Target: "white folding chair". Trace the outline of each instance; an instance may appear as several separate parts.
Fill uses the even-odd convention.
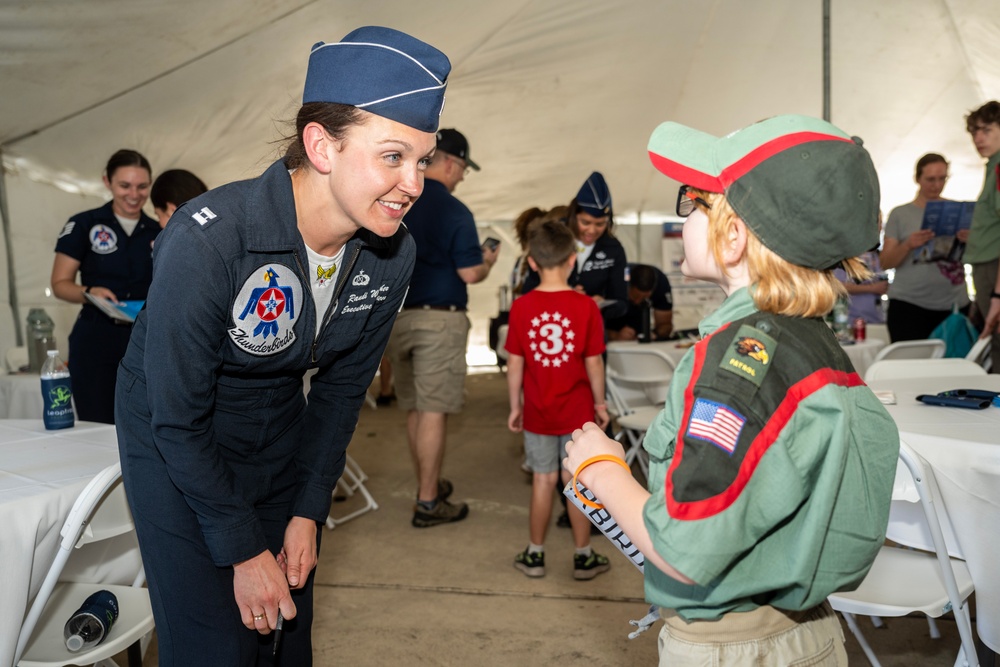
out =
[[[946,516],[931,469],[907,444],[900,442],[899,458],[909,473],[916,488],[930,544],[925,544],[932,550],[927,552],[892,546],[882,546],[868,574],[856,590],[835,593],[829,597],[830,605],[843,615],[850,629],[873,667],[879,667],[880,663],[858,627],[855,615],[898,617],[914,612],[921,612],[935,619],[949,611],[953,611],[961,640],[961,647],[955,664],[976,667],[978,663],[967,600],[975,589],[967,565],[962,559],[950,558],[940,516]]]
[[[20,667],[55,667],[70,664],[90,664],[109,659],[127,648],[129,652],[129,664],[133,667],[141,667],[142,658],[138,642],[153,629],[154,623],[148,591],[143,586],[145,578],[141,567],[131,586],[59,581],[74,552],[85,545],[115,538],[134,531],[134,526],[121,481],[121,465],[116,463],[96,475],[77,498],[62,528],[59,550],[21,627],[16,647],[14,664]],[[119,615],[105,640],[93,647],[72,653],[64,646],[63,625],[89,595],[100,590],[110,590],[119,602]]]
[[[887,345],[880,350],[873,359],[873,363],[886,359],[936,359],[944,357],[946,346],[944,340],[931,338],[918,340],[901,341]]]
[[[991,345],[991,337],[987,336],[986,338],[979,339],[973,346],[965,359],[983,367],[988,373],[992,368]]]
[[[624,437],[627,446],[625,460],[630,466],[636,462],[644,475],[648,476],[648,462],[642,449],[642,444],[645,434],[656,415],[661,411],[667,388],[675,368],[673,360],[660,350],[638,344],[634,346],[609,346],[607,350],[606,388],[610,406],[620,429],[615,438],[621,441]]]
[[[983,367],[965,359],[957,358],[936,358],[932,359],[887,359],[873,362],[865,372],[864,378],[867,383],[875,380],[929,377],[964,376],[986,375],[986,371]]]
[[[498,358],[504,361],[507,361],[509,356],[505,348],[505,344],[509,329],[509,325],[503,324],[498,327],[497,332],[497,337],[496,354]]]
[[[332,530],[337,526],[358,517],[367,512],[377,510],[379,506],[364,484],[368,477],[357,463],[349,455],[345,455],[346,459],[344,471],[334,490],[335,503],[339,496],[343,495],[345,500],[352,497],[356,494],[360,494],[364,504],[359,508],[339,517],[333,516],[333,506],[326,522],[326,527]]]

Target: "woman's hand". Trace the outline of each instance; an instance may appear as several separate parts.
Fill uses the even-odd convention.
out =
[[[934,232],[929,229],[922,229],[914,232],[907,237],[906,244],[911,251],[924,245],[934,237]]]
[[[105,298],[116,304],[120,303],[113,291],[105,287],[97,286],[91,286],[89,292],[93,296]]]
[[[275,627],[279,611],[285,619],[295,618],[296,609],[283,573],[276,560],[270,551],[265,551],[250,559],[234,565],[234,594],[244,625],[249,629],[255,630],[264,635],[269,634]]]
[[[279,559],[284,566],[282,569],[286,575],[288,585],[294,589],[299,589],[304,586],[309,575],[316,565],[318,560],[316,541],[317,526],[315,521],[304,517],[292,517],[286,528],[283,548],[279,555]]]
[[[620,443],[606,436],[603,428],[592,422],[588,422],[580,429],[574,430],[572,438],[566,445],[567,458],[563,459],[563,466],[572,476],[581,464],[591,457],[605,454],[609,454],[624,459],[624,450]],[[595,469],[599,469],[601,464],[586,467],[578,479],[590,488],[589,480]]]

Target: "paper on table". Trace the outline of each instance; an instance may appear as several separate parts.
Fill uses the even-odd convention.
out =
[[[134,322],[136,316],[144,303],[144,301],[122,301],[117,305],[108,299],[84,292],[84,295],[87,300],[109,317],[116,320],[127,322]]]

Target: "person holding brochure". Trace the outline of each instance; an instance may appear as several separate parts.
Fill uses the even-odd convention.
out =
[[[441,51],[400,31],[381,27],[361,27],[337,42],[314,44],[309,55],[301,106],[283,156],[257,177],[216,188],[178,207],[155,246],[155,277],[119,371],[116,412],[123,479],[135,523],[157,629],[160,665],[312,665],[311,637],[313,585],[322,531],[360,411],[411,278],[416,247],[402,220],[424,189],[424,174],[432,155],[451,62]],[[303,390],[303,375],[315,369],[307,397]]]
[[[564,224],[554,220],[533,224],[527,233],[527,260],[541,278],[538,287],[512,302],[505,348],[509,354],[507,372],[510,406],[508,426],[515,433],[524,432],[526,462],[534,474],[529,515],[529,545],[515,557],[514,566],[529,577],[540,577],[545,575],[544,542],[551,517],[554,490],[560,475],[560,463],[565,454],[564,446],[573,430],[589,420],[604,428],[610,422],[605,401],[604,366],[602,356],[605,349],[602,321],[596,302],[571,288],[567,281],[576,260],[575,239]],[[611,568],[608,559],[590,548],[590,521],[574,506],[568,512],[576,548],[573,561],[575,580],[589,580]],[[563,471],[562,484],[569,482],[569,474]]]
[[[928,338],[933,330],[956,308],[963,312],[967,311],[970,303],[965,283],[964,269],[961,263],[942,260],[931,262],[916,261],[916,255],[934,236],[933,230],[922,228],[926,204],[942,200],[941,195],[948,178],[948,163],[942,155],[929,153],[917,160],[915,176],[919,191],[913,201],[895,208],[890,212],[885,229],[883,246],[879,259],[883,269],[895,269],[895,277],[888,290],[888,310],[886,322],[891,342]],[[956,236],[959,242],[965,242],[969,234],[968,230],[959,230]]]
[[[722,306],[699,324],[703,337],[678,363],[664,410],[654,419],[643,443],[650,460],[648,492],[638,484],[623,461],[623,447],[592,423],[574,432],[563,465],[588,487],[645,556],[645,591],[665,621],[659,640],[661,665],[733,665],[848,664],[841,626],[825,598],[833,592],[855,588],[867,573],[884,540],[899,445],[896,424],[861,378],[822,317],[844,292],[832,269],[841,265],[852,280],[866,278],[857,257],[878,244],[879,187],[874,167],[860,140],[819,119],[788,114],[771,118],[720,138],[669,121],[659,126],[649,140],[649,156],[658,170],[681,183],[676,213],[683,218],[684,275],[717,283],[728,295]]]
[[[123,149],[110,156],[102,179],[112,196],[111,201],[99,208],[76,214],[64,225],[56,244],[51,280],[53,295],[62,300],[83,305],[69,337],[68,365],[73,379],[74,402],[80,421],[114,423],[114,401],[117,367],[125,353],[131,332],[131,322],[110,317],[89,301],[88,296],[103,298],[116,305],[125,300],[140,301],[145,300],[152,278],[152,245],[160,231],[160,225],[142,211],[150,191],[152,169],[147,159],[135,150]]]

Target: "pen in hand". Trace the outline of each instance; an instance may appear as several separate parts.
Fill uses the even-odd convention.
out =
[[[274,636],[272,653],[272,657],[277,657],[282,633],[283,617],[280,610],[277,617],[274,633]]]

